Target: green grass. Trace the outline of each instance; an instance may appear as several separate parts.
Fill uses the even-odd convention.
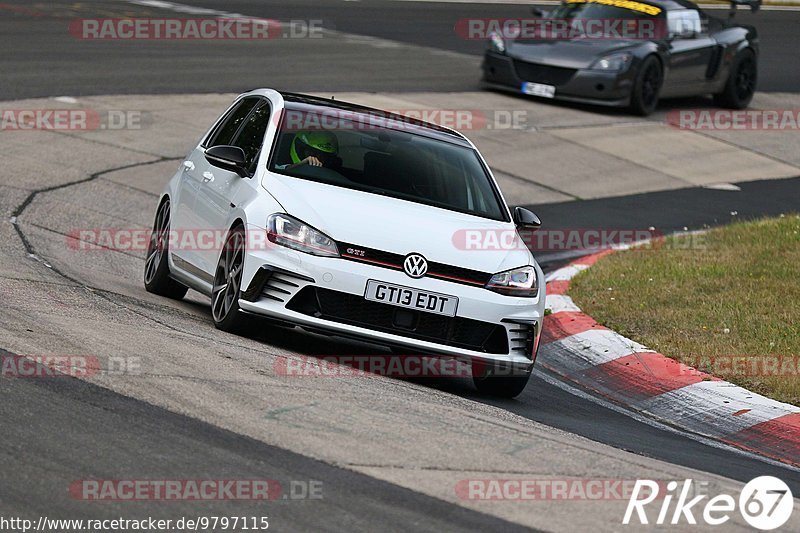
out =
[[[697,236],[669,237],[659,246],[616,253],[604,258],[572,280],[569,293],[580,308],[604,325],[663,354],[780,401],[800,405],[800,340],[800,215],[791,214],[776,218],[734,224]]]

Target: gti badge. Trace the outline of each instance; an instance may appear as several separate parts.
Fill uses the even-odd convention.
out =
[[[428,267],[426,259],[421,255],[417,253],[413,253],[406,256],[403,264],[405,273],[409,276],[416,279],[421,278],[427,273]]]

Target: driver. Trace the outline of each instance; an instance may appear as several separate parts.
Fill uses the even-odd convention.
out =
[[[342,164],[341,158],[338,157],[339,146],[337,137],[329,132],[306,132],[297,133],[292,142],[290,152],[292,163],[277,168],[290,169],[305,165],[335,169],[340,168]]]

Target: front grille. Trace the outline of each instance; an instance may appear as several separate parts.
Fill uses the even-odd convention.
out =
[[[358,326],[411,338],[482,352],[496,354],[508,354],[508,343],[506,330],[503,326],[461,317],[451,317],[416,311],[390,305],[369,301],[359,296],[317,287],[309,286],[301,290],[287,305],[288,309],[310,316],[341,323]],[[402,322],[405,326],[399,326],[397,322]],[[403,317],[400,321],[398,314]]]
[[[340,242],[338,245],[342,258],[374,265],[380,267],[396,270],[403,271],[403,263],[406,256],[398,254]],[[478,271],[450,265],[428,261],[428,270],[425,276],[463,284],[483,287],[487,284],[493,274]]]
[[[514,67],[518,77],[522,80],[539,83],[558,86],[566,83],[570,81],[577,71],[577,69],[565,68],[526,62],[517,60],[514,60]]]

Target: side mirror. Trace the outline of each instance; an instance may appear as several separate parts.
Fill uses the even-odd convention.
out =
[[[681,39],[693,39],[697,37],[697,32],[692,28],[685,28],[678,32],[674,33],[670,36],[670,40]]]
[[[244,152],[240,147],[223,145],[210,147],[205,153],[205,157],[208,162],[215,167],[234,172],[243,178],[250,177],[249,173],[246,167],[246,157]]]
[[[746,6],[750,7],[751,12],[753,13],[757,12],[760,8],[763,0],[731,0],[731,10],[734,12],[739,5]]]
[[[538,230],[541,226],[541,222],[537,215],[536,215],[531,211],[522,207],[515,207],[513,213],[514,222],[519,228],[533,231]]]

